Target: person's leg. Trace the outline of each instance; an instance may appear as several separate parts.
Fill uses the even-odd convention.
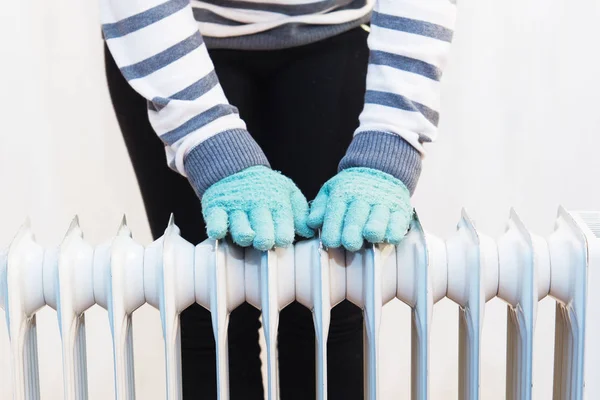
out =
[[[273,168],[281,171],[296,183],[309,200],[315,197],[322,184],[336,174],[338,164],[351,140],[354,130],[359,126],[358,117],[363,107],[369,51],[366,42],[368,34],[360,27],[344,34],[310,45],[292,49],[286,51],[287,64],[271,76],[270,84],[266,92],[267,100],[264,106],[269,113],[267,132],[275,150],[267,153]],[[345,301],[333,309],[328,344],[328,374],[329,398],[333,400],[363,400],[363,327],[361,310],[350,303]],[[281,396],[283,400],[306,400],[315,398],[314,331],[311,313],[297,302],[282,311],[280,318],[279,341],[279,357]]]
[[[259,317],[261,312],[246,302],[231,314],[228,333],[229,337],[229,354],[230,396],[231,400],[264,400],[264,393],[261,369],[259,336],[258,331],[260,327]],[[230,50],[208,50],[214,65],[221,85],[230,103],[238,108],[241,116],[253,138],[263,145],[260,140],[263,130],[263,117],[260,106],[262,102],[262,80],[254,73],[255,67],[253,52]]]
[[[177,225],[181,228],[182,236],[193,243],[198,243],[206,238],[200,203],[187,180],[168,168],[163,145],[149,124],[145,100],[131,88],[121,74],[107,49],[105,55],[106,76],[113,105],[138,182],[154,239],[162,235],[172,212],[175,216]],[[181,314],[182,368],[184,399],[216,399],[216,379],[215,346],[210,313],[198,304],[193,304]],[[259,311],[246,304],[233,312],[230,318],[229,337],[231,400],[254,400],[263,399],[262,377],[260,370],[260,348],[258,343]],[[252,89],[252,82],[228,68],[226,64],[222,66],[217,65],[217,71],[232,103],[237,105],[249,126],[254,125],[253,102],[257,95]]]
[[[265,151],[274,168],[291,177],[309,199],[315,195],[322,183],[335,174],[338,163],[351,139],[362,106],[368,53],[365,32],[356,30],[310,46],[275,52],[249,52],[246,60],[235,59],[245,53],[220,50],[211,52],[220,80],[231,103],[237,106],[250,131]],[[310,312],[296,303],[282,311],[279,340],[282,400],[314,398],[314,335]],[[362,315],[356,307],[344,302],[333,310],[329,344],[329,369],[330,397],[334,399],[362,399]],[[208,312],[197,310],[205,313],[188,319],[182,317],[183,333],[189,332],[187,343],[202,345],[205,351],[201,356],[192,354],[185,344],[186,338],[182,337],[185,398],[214,398],[214,346]],[[138,147],[135,140],[125,138],[130,153],[145,148],[155,136],[147,121],[145,103],[127,84],[113,64],[112,78],[120,89],[110,88],[122,129],[133,131],[142,146]],[[243,307],[232,315],[230,334],[230,360],[232,390],[241,394],[231,398],[262,399],[262,392],[248,390],[246,384],[236,385],[234,370],[237,364],[241,370],[254,373],[248,380],[255,382],[260,380],[258,353],[246,362],[243,357],[234,357],[236,338],[248,340],[248,355],[258,347],[254,327],[246,330],[234,328],[236,313],[246,313]],[[249,65],[254,58],[265,66],[264,83],[257,92],[243,86],[235,67]],[[147,209],[155,204],[146,193],[161,185],[151,173],[145,181],[139,176],[148,170],[138,158],[150,153],[131,155]],[[130,90],[129,97],[138,97],[141,102],[136,112],[137,118],[123,118],[131,114],[129,101],[119,107],[119,99],[128,97],[119,92]],[[166,168],[161,141],[155,140],[160,149],[160,157],[151,157],[149,162],[159,160],[161,168]],[[164,216],[183,203],[181,199],[176,199]],[[163,227],[159,221],[152,233],[161,235]],[[238,97],[243,94],[248,98],[246,107]],[[258,314],[252,307],[245,305],[247,312]],[[273,67],[278,66],[279,74],[273,74]],[[198,205],[183,209],[200,210]],[[192,222],[190,229],[194,232],[196,224]],[[262,108],[265,118],[259,115]],[[226,76],[231,68],[230,79]],[[106,71],[110,82],[111,73]]]

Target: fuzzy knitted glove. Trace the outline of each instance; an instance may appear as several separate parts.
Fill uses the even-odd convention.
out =
[[[333,248],[343,245],[348,251],[357,251],[362,247],[364,239],[373,243],[380,243],[384,242],[398,244],[407,232],[413,212],[410,202],[410,196],[409,191],[401,181],[388,174],[375,169],[358,167],[343,170],[324,184],[313,203],[308,219],[308,225],[315,229],[322,228],[321,239],[325,246]]]
[[[222,239],[229,231],[234,242],[243,247],[252,245],[259,250],[266,251],[274,246],[281,247],[289,246],[293,241],[295,232],[304,237],[311,237],[315,234],[307,225],[308,205],[305,197],[291,180],[283,175],[264,166],[254,166],[222,179],[208,188],[202,197],[203,214],[207,227],[207,233],[210,238]]]

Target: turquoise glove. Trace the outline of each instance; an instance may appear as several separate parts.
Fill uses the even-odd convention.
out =
[[[410,204],[410,192],[403,183],[391,175],[371,168],[350,168],[340,172],[323,185],[312,205],[308,220],[308,225],[315,229],[321,228],[321,241],[327,247],[334,248],[343,245],[348,251],[357,251],[362,247],[364,239],[372,243],[380,243],[385,242],[398,245],[406,233],[413,214],[413,210]]]
[[[210,186],[202,196],[202,208],[209,238],[222,239],[229,231],[234,242],[243,247],[252,245],[259,250],[266,251],[274,246],[283,247],[289,246],[293,241],[295,232],[304,237],[311,237],[315,234],[307,225],[308,205],[305,197],[289,178],[264,166],[254,166],[246,169],[225,178]]]

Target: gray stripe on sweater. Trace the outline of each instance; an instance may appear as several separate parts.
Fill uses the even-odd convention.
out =
[[[103,24],[102,27],[104,34],[105,40],[121,37],[141,29],[165,18],[179,11],[189,5],[189,0],[171,0],[147,10],[143,12],[124,19],[114,23],[107,24]]]
[[[238,112],[237,108],[228,104],[218,104],[188,120],[180,126],[160,136],[164,143],[168,145],[172,145],[179,140],[188,134],[203,127],[204,126],[224,116],[232,114],[237,114]]]
[[[215,71],[213,69],[211,72],[199,80],[188,87],[179,92],[169,97],[175,100],[194,100],[200,97],[206,93],[218,84],[218,79]]]
[[[365,96],[365,103],[372,104],[376,104],[391,107],[408,111],[419,112],[434,125],[437,126],[439,121],[439,113],[436,111],[426,106],[411,100],[401,95],[393,93],[369,90],[367,90]]]
[[[388,66],[397,69],[417,74],[436,81],[440,80],[442,73],[440,69],[433,65],[423,61],[400,55],[378,50],[371,50],[370,54],[369,63],[371,64]]]
[[[421,171],[422,166],[420,153],[411,145],[398,135],[376,131],[364,131],[355,135],[345,155],[340,162],[338,171],[354,167],[364,167],[376,169],[387,173],[402,181],[407,187],[412,195],[416,187]]]
[[[207,9],[197,7],[193,7],[193,11],[194,19],[199,22],[207,23],[211,23],[228,26],[237,26],[244,25],[243,23],[231,20],[221,16]]]
[[[181,100],[192,101],[197,99],[215,87],[219,82],[215,71],[213,69],[211,72],[191,85],[177,93],[174,94],[168,98],[158,97],[153,98],[151,102],[148,103],[148,108],[153,111],[159,111],[166,107],[171,100]]]
[[[384,28],[410,33],[437,39],[448,42],[452,42],[453,31],[440,25],[424,21],[411,19],[408,18],[373,12],[371,21],[372,25]]]
[[[365,5],[365,0],[324,0],[317,2],[306,4],[265,3],[258,3],[239,0],[204,0],[198,3],[204,3],[222,7],[235,9],[260,11],[277,13],[289,16],[297,16],[323,13],[331,10],[346,9],[357,9]]]
[[[333,25],[312,25],[293,23],[285,24],[265,32],[255,33],[257,34],[236,37],[218,38],[206,36],[204,38],[206,44],[209,49],[224,49],[247,50],[277,50],[301,46],[313,43],[333,37],[356,28],[370,19],[368,14],[356,20],[341,24]],[[364,32],[365,36],[368,32]]]
[[[236,129],[220,133],[200,143],[189,152],[184,160],[184,168],[189,181],[199,197],[213,184],[226,177],[253,166],[260,165],[270,167],[268,160],[261,149],[246,130]]]
[[[199,30],[187,38],[167,49],[157,54],[135,64],[123,67],[121,71],[124,77],[128,80],[141,78],[151,74],[174,62],[188,54],[202,45],[203,41]]]

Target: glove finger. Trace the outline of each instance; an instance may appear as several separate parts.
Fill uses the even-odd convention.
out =
[[[257,207],[251,210],[249,214],[251,226],[255,233],[256,234],[253,243],[254,247],[261,251],[265,251],[270,249],[274,246],[275,238],[274,222],[270,211],[267,207],[261,206],[262,207]]]
[[[340,247],[341,241],[344,218],[347,210],[347,203],[338,199],[336,200],[329,201],[325,213],[321,235],[321,241],[326,247],[335,248]]]
[[[392,244],[397,245],[399,244],[405,235],[408,229],[410,220],[410,215],[403,211],[396,211],[391,213],[385,236],[385,241]]]
[[[292,212],[288,209],[284,209],[282,210],[277,210],[273,212],[273,216],[275,232],[275,246],[280,247],[287,247],[293,243],[294,238],[295,234],[294,227],[294,221]]]
[[[300,192],[301,191],[297,189],[292,191],[290,198],[291,205],[292,209],[293,218],[293,222],[295,230],[300,236],[304,237],[309,238],[314,236],[314,231],[308,226],[307,222],[309,211],[308,203],[304,195]]]
[[[328,201],[328,196],[322,188],[317,196],[311,204],[310,213],[308,217],[308,226],[314,229],[317,229],[322,227]]]
[[[241,246],[246,247],[252,245],[254,239],[256,235],[255,234],[251,227],[249,219],[247,215],[244,211],[239,210],[235,210],[230,213],[229,218],[230,231],[233,242]]]
[[[344,222],[342,234],[342,243],[345,248],[350,251],[357,251],[362,247],[364,239],[363,238],[363,231],[369,217],[370,211],[370,207],[367,202],[360,200],[356,200],[351,203],[344,218]]]
[[[390,212],[389,208],[382,205],[374,205],[372,208],[363,232],[364,238],[371,243],[380,243],[384,241],[386,232],[390,219]]]
[[[215,240],[224,238],[227,232],[228,226],[228,218],[227,214],[225,210],[219,207],[215,207],[207,210],[204,217],[206,224],[207,235],[212,239],[216,239]]]

